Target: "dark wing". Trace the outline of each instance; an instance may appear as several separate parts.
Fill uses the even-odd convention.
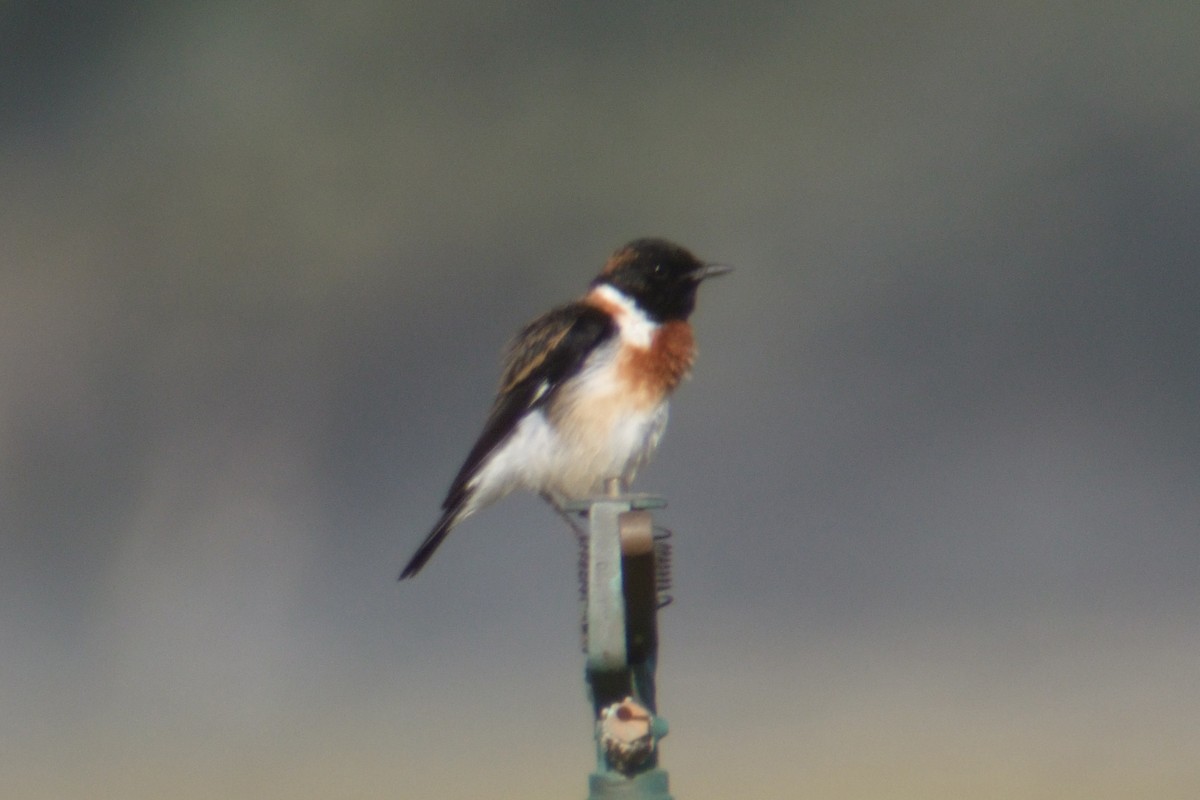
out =
[[[616,332],[615,324],[610,316],[597,308],[581,303],[574,303],[554,310],[532,322],[515,337],[508,350],[500,389],[482,433],[453,482],[444,502],[441,518],[419,547],[400,575],[402,580],[419,572],[467,509],[470,498],[468,484],[485,460],[510,436],[526,412],[548,402],[563,383],[578,372],[595,347]]]
[[[508,347],[499,391],[483,430],[451,486],[443,505],[448,510],[465,501],[466,486],[486,458],[510,436],[526,412],[548,402],[564,382],[578,372],[595,347],[616,332],[615,323],[609,314],[591,305],[576,302],[555,309],[534,320],[518,333]]]

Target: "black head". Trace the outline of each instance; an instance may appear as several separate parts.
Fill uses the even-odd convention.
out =
[[[604,268],[592,285],[609,284],[637,302],[640,308],[656,322],[687,319],[694,309],[697,288],[704,279],[731,271],[728,267],[703,263],[683,247],[661,239],[646,238],[633,241],[616,251],[609,259]]]

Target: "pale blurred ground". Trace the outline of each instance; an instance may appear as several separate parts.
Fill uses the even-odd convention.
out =
[[[672,725],[663,759],[678,798],[1192,798],[1200,796],[1200,80],[1200,5],[922,3],[857,9],[837,4],[359,3],[0,3],[0,796],[7,798],[582,798],[592,759],[577,640],[573,544],[535,499],[512,498],[462,527],[417,581],[397,585],[394,574],[423,535],[489,404],[501,342],[530,316],[579,292],[613,247],[640,234],[668,235],[739,271],[705,288],[696,322],[702,358],[678,398],[663,449],[637,487],[669,496],[661,521],[676,529],[675,603],[662,616],[661,709]]]

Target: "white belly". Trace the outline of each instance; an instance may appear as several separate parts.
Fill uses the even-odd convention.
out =
[[[472,505],[481,507],[517,489],[549,492],[563,498],[580,498],[599,493],[607,478],[620,478],[627,484],[632,481],[637,471],[651,456],[665,430],[668,414],[668,403],[664,402],[649,411],[611,415],[604,426],[593,424],[584,427],[573,425],[553,425],[541,411],[535,412],[521,421],[512,435],[492,456],[473,481],[475,492]]]
[[[520,421],[511,436],[492,455],[471,483],[474,492],[472,511],[518,489],[546,492],[568,499],[581,498],[600,493],[607,478],[620,478],[627,486],[655,450],[666,428],[669,402],[622,381],[614,351],[618,341],[596,352],[582,371],[563,387],[549,405],[533,412]]]

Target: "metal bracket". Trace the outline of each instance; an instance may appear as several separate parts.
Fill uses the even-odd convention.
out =
[[[590,779],[591,799],[638,798],[645,800],[669,800],[666,771],[657,768],[657,741],[667,734],[666,721],[656,716],[654,683],[657,651],[657,603],[654,534],[648,511],[666,506],[665,499],[654,495],[621,495],[619,484],[612,481],[605,496],[569,503],[563,510],[588,515],[585,624],[586,628],[586,678],[594,712],[598,768]]]

